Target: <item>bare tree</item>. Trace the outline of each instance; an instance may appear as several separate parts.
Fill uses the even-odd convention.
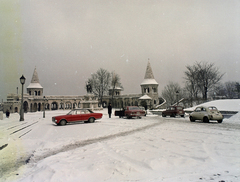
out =
[[[117,88],[121,88],[122,89],[123,88],[120,81],[120,76],[114,72],[112,72],[112,78],[111,82],[112,90],[111,94],[112,96],[112,104],[114,107],[113,100],[116,87]]]
[[[220,73],[218,68],[217,67],[216,68],[214,63],[198,62],[196,62],[195,65],[191,66],[187,66],[187,70],[185,73],[185,80],[189,83],[196,89],[203,94],[202,95],[202,96],[204,100],[207,100],[207,92],[214,88],[215,85],[219,83],[222,78],[224,74],[222,74]]]
[[[191,97],[189,98],[191,103],[190,102],[191,106],[193,104],[193,100],[195,100],[199,97],[198,96],[199,91],[197,81],[196,83],[197,77],[197,70],[195,66],[186,66],[187,70],[187,71],[184,72],[185,76],[186,83],[185,84],[185,91],[190,95],[187,97]]]
[[[182,96],[182,90],[178,83],[169,82],[169,84],[165,86],[162,92],[162,96],[166,101],[168,106],[169,105],[173,105],[173,104],[178,102]]]
[[[240,86],[239,82],[236,82],[235,87],[236,87],[236,91],[239,99],[240,97]]]
[[[102,103],[102,97],[106,94],[107,94],[109,89],[111,77],[111,74],[106,70],[102,68],[96,71],[98,72],[92,74],[91,76],[92,77],[88,79],[88,82],[91,86],[91,90],[93,94],[98,96],[100,100],[101,105]]]

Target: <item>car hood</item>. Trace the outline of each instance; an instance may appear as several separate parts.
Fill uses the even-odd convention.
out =
[[[64,117],[69,115],[59,115],[57,116],[53,116],[54,118],[59,117]]]

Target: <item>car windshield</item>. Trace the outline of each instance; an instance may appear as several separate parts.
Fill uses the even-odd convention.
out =
[[[175,110],[175,107],[167,107],[166,111],[167,110]]]
[[[73,115],[77,112],[75,110],[71,110],[67,115]]]
[[[206,111],[207,110],[203,107],[199,107],[195,109],[195,113],[196,112]]]
[[[129,110],[139,110],[139,108],[137,107],[129,107]]]

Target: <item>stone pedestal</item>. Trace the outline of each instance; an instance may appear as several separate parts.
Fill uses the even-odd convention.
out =
[[[97,97],[92,94],[88,93],[88,94],[84,96],[84,101],[81,102],[82,106],[82,108],[86,108],[94,110],[99,110],[100,108],[98,106],[98,101]]]

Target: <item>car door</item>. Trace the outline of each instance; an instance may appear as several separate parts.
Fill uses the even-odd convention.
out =
[[[87,109],[83,109],[85,110],[82,110],[82,114],[81,117],[82,121],[88,121],[89,117],[89,111]]]
[[[202,107],[197,107],[194,112],[192,116],[193,116],[194,119],[198,120],[202,120],[204,114],[203,111]]]
[[[82,111],[80,110],[76,110],[76,116],[75,121],[82,121]]]
[[[68,114],[67,121],[68,122],[72,122],[76,120],[76,111],[74,110],[72,111]]]

